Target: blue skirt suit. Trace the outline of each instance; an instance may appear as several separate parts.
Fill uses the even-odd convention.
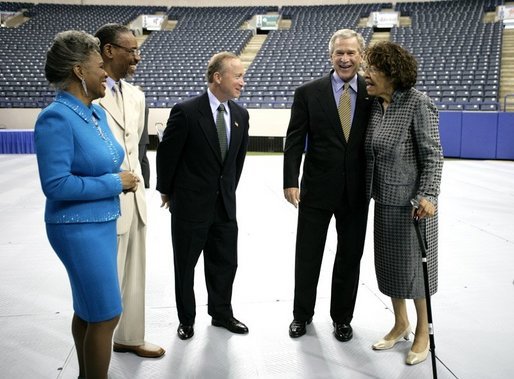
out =
[[[45,218],[47,234],[50,244],[66,268],[70,280],[75,314],[86,322],[99,322],[111,319],[121,314],[122,309],[117,270],[117,250],[116,219],[120,216],[119,195],[122,191],[122,183],[118,174],[124,157],[124,152],[113,136],[108,126],[105,112],[97,105],[87,106],[67,92],[58,92],[54,102],[42,111],[38,117],[35,127],[35,144],[41,184],[46,198]]]

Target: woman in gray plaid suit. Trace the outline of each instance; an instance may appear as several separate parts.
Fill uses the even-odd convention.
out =
[[[376,97],[373,104],[366,138],[367,174],[367,185],[368,197],[375,200],[374,223],[375,270],[380,291],[391,297],[395,316],[395,323],[391,331],[372,347],[376,350],[390,349],[400,340],[409,338],[411,332],[405,299],[414,299],[417,321],[414,341],[405,361],[411,365],[424,361],[428,355],[429,337],[421,255],[412,221],[414,214],[420,217],[422,232],[428,244],[427,254],[430,289],[431,295],[437,291],[437,198],[439,191],[443,161],[438,128],[438,112],[431,99],[414,88],[417,75],[417,62],[410,53],[397,44],[387,41],[372,45],[366,53],[367,66],[365,73],[368,94]],[[420,205],[416,211],[411,204],[413,198]]]

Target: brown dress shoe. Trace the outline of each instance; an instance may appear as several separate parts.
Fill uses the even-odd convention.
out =
[[[128,352],[136,354],[138,356],[146,358],[157,358],[162,356],[166,353],[164,349],[156,345],[146,342],[142,345],[135,346],[131,345],[125,345],[117,343],[113,343],[113,351],[123,353]]]

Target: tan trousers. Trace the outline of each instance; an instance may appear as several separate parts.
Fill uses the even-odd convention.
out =
[[[141,220],[135,207],[129,231],[126,233],[118,236],[118,273],[123,307],[123,311],[114,336],[114,342],[126,345],[140,345],[144,344],[145,329],[145,283],[146,261],[146,227]]]

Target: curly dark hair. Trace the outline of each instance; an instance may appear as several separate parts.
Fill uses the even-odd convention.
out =
[[[399,89],[403,90],[411,88],[415,86],[417,78],[417,62],[411,53],[398,44],[388,41],[381,41],[371,46],[366,50],[365,57],[368,66],[373,66],[390,78],[395,89]]]

